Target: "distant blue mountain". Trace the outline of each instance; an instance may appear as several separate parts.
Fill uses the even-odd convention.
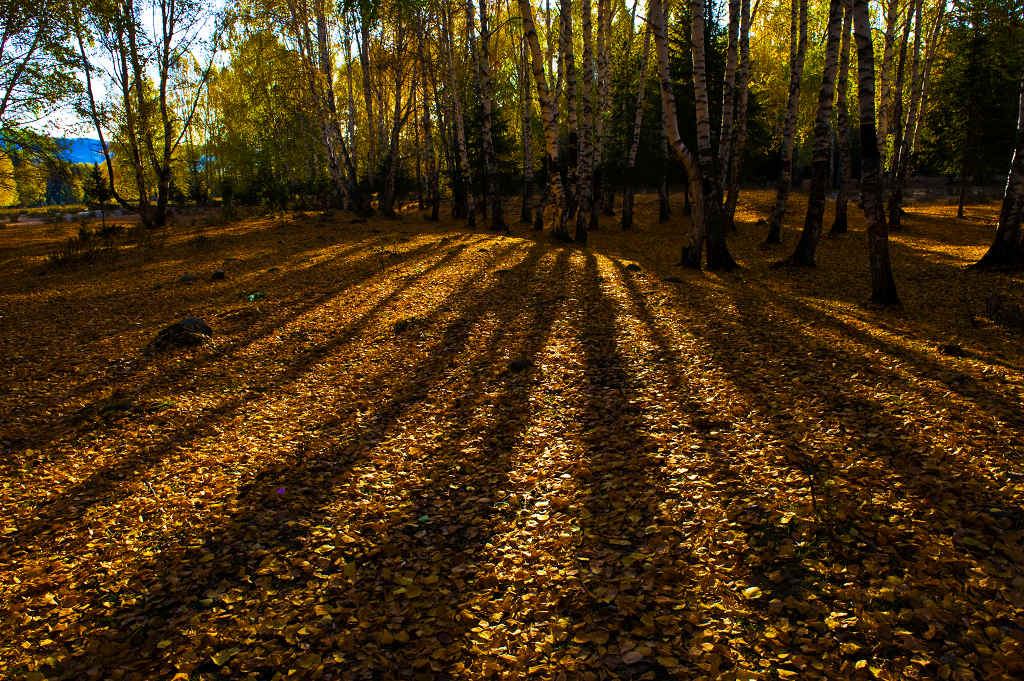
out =
[[[86,163],[91,164],[98,163],[102,163],[104,160],[102,148],[98,140],[90,138],[62,138],[58,141],[64,146],[64,150],[61,154],[61,158],[66,161],[73,163]]]

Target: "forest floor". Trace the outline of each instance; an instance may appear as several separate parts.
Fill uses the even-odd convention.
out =
[[[676,268],[685,220],[652,225],[653,197],[640,197],[637,232],[623,235],[611,217],[585,249],[555,243],[516,224],[510,237],[424,221],[416,211],[392,221],[296,214],[171,229],[164,245],[57,267],[45,261],[70,226],[0,229],[0,677],[6,679],[602,679],[1020,679],[1024,673],[1024,345],[1022,335],[985,319],[985,301],[993,290],[1022,291],[1021,275],[964,271],[990,241],[995,206],[972,206],[963,221],[946,205],[913,206],[892,248],[903,309],[870,308],[865,237],[854,205],[852,234],[822,242],[814,270],[769,270],[795,244],[796,230],[787,227],[783,249],[759,249],[768,193],[751,193],[730,246],[744,269],[724,276]],[[203,318],[215,334],[199,348],[148,356],[141,351],[161,328],[188,315]],[[959,343],[964,358],[937,352],[942,343]],[[803,199],[796,197],[789,216],[799,224]]]

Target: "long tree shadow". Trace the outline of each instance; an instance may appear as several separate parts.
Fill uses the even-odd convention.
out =
[[[334,275],[334,280],[315,295],[284,303],[284,314],[273,315],[252,326],[225,343],[218,343],[214,349],[195,351],[188,360],[160,364],[159,372],[140,383],[127,377],[115,381],[118,385],[116,391],[141,396],[156,392],[165,401],[175,394],[161,391],[179,386],[184,378],[193,376],[203,367],[224,358],[241,353],[280,330],[282,326],[321,306],[349,289],[377,277],[382,278],[436,254],[438,245],[429,243],[410,249],[402,254],[400,261],[388,263],[381,269],[380,255],[372,251],[345,266],[339,271],[333,268],[331,261],[323,262],[313,271],[306,272],[301,280],[311,282],[328,273]],[[14,475],[14,467],[29,471],[54,441],[69,434],[79,439],[100,428],[109,426],[110,417],[101,410],[107,401],[102,398],[94,400],[66,415],[56,418],[46,417],[46,428],[39,428],[37,436],[21,440],[4,465],[3,474]],[[76,387],[61,398],[66,400],[76,394],[85,394],[110,383],[110,377],[103,376]],[[30,449],[39,453],[34,457],[26,456],[25,451]],[[189,383],[188,390],[195,390],[195,384]]]
[[[18,532],[7,535],[0,543],[0,547],[15,558],[30,551],[31,543],[40,532],[62,525],[83,515],[91,505],[107,498],[112,491],[130,477],[137,477],[173,452],[187,447],[192,441],[207,436],[216,425],[225,421],[246,405],[248,396],[240,395],[222,401],[215,407],[208,410],[190,426],[174,432],[159,445],[141,450],[134,454],[123,457],[113,464],[96,470],[85,479],[68,487],[41,509],[32,509],[30,519],[12,518],[19,526]],[[351,341],[369,321],[388,308],[389,304],[418,280],[414,278],[406,280],[343,328],[338,330],[331,339],[297,354],[283,371],[260,375],[259,384],[264,392],[282,389],[308,371],[311,367]],[[443,256],[421,271],[417,277],[424,277],[451,265],[469,245],[464,243],[450,248]]]
[[[560,643],[563,652],[580,640],[591,642],[578,656],[581,661],[617,678],[668,679],[677,673],[662,662],[688,646],[695,604],[683,595],[693,577],[685,567],[689,562],[684,540],[664,522],[658,520],[666,483],[664,443],[653,438],[644,416],[642,394],[645,380],[624,354],[619,324],[628,323],[612,303],[594,255],[588,252],[579,284],[580,307],[573,320],[583,357],[582,382],[576,388],[581,411],[578,417],[583,454],[575,480],[583,498],[578,519],[583,540],[576,546],[580,587],[562,596],[557,609],[577,625],[576,638]]]
[[[927,580],[942,575],[953,582],[970,581],[969,568],[984,560],[996,566],[985,574],[1013,571],[1013,552],[1005,533],[1024,524],[1011,510],[1020,506],[1006,490],[952,470],[953,462],[924,465],[919,452],[932,448],[885,404],[856,390],[856,381],[843,388],[844,378],[857,369],[872,374],[891,390],[915,391],[922,388],[829,340],[809,333],[773,327],[773,301],[752,297],[746,289],[733,295],[736,312],[725,312],[692,294],[686,299],[702,321],[689,326],[702,340],[701,348],[711,359],[707,370],[722,373],[755,409],[775,448],[786,452],[786,458],[805,470],[813,487],[817,483],[822,518],[804,531],[796,550],[766,508],[747,509],[739,518],[746,527],[751,547],[743,562],[771,579],[762,582],[766,591],[782,600],[791,595],[822,606],[802,612],[803,604],[787,605],[804,622],[818,620],[826,630],[837,625],[826,621],[828,613],[861,609],[885,621],[885,611],[896,605],[901,612],[897,622],[919,638],[935,639],[935,626],[944,626],[945,645],[923,645],[932,655],[931,665],[943,654],[970,656],[964,625],[953,612],[919,615],[921,594],[929,591]],[[876,620],[868,618],[839,639],[851,651],[871,644],[883,657],[899,657],[902,647],[880,638]],[[870,597],[886,574],[904,584],[894,601]],[[993,591],[980,598],[968,597],[969,617],[980,622]],[[838,583],[818,569],[814,575],[803,566],[830,564],[843,575]],[[806,439],[812,432],[820,432],[821,443]],[[952,534],[953,552],[941,548]],[[957,532],[967,532],[967,541],[956,542]],[[865,433],[865,415],[870,415],[871,431]],[[644,304],[633,283],[633,298]],[[985,504],[996,506],[992,515],[985,512]],[[838,433],[826,426],[838,422]]]
[[[529,397],[541,380],[535,361],[547,342],[550,329],[563,310],[568,255],[563,249],[547,268],[538,268],[533,258],[503,274],[500,281],[480,296],[482,302],[461,314],[457,326],[493,314],[488,326],[494,330],[479,342],[483,351],[461,363],[463,378],[458,385],[461,395],[444,396],[442,404],[431,405],[431,429],[442,429],[443,441],[425,444],[423,471],[407,489],[412,503],[390,516],[378,540],[367,548],[359,565],[370,577],[332,597],[351,606],[361,622],[379,621],[381,627],[414,632],[412,640],[383,655],[383,664],[375,665],[374,674],[402,678],[430,673],[444,679],[460,670],[484,671],[470,631],[479,624],[469,613],[482,602],[506,599],[521,587],[513,577],[495,572],[488,564],[488,548],[499,530],[516,524],[517,508],[506,500],[518,489],[509,476],[515,465],[512,454],[533,416]],[[363,650],[379,642],[373,627],[347,631],[345,650]],[[389,574],[398,596],[368,606],[367,593],[380,587],[373,582],[380,574]],[[409,556],[417,557],[417,571],[402,570]],[[504,288],[501,302],[486,302]],[[511,364],[527,367],[519,371],[505,366]],[[380,609],[391,615],[386,621],[380,617]],[[538,244],[532,253],[542,252]]]
[[[96,625],[105,622],[133,623],[116,631],[97,631],[84,643],[85,657],[60,669],[69,678],[98,663],[113,665],[117,655],[100,655],[103,650],[127,654],[130,669],[151,669],[167,656],[158,643],[165,638],[179,636],[185,623],[202,612],[204,606],[196,604],[196,594],[213,587],[220,591],[248,587],[254,578],[270,592],[254,595],[276,601],[306,585],[322,594],[338,585],[347,565],[366,562],[358,574],[366,576],[364,596],[357,591],[347,601],[364,607],[377,589],[373,561],[394,553],[370,540],[364,552],[356,545],[346,546],[347,554],[340,563],[325,559],[304,542],[311,528],[330,519],[332,505],[341,496],[358,494],[348,479],[354,464],[363,459],[395,429],[403,416],[425,400],[469,342],[473,321],[503,306],[493,293],[504,284],[497,281],[484,291],[473,291],[472,283],[446,297],[450,302],[476,300],[456,316],[419,365],[395,368],[402,378],[389,374],[360,387],[363,394],[374,395],[383,392],[393,397],[373,417],[368,430],[354,423],[347,428],[334,424],[332,440],[345,442],[270,467],[242,488],[228,506],[233,510],[226,524],[206,533],[205,537],[160,555],[159,560],[143,562],[122,588],[121,606],[98,618]],[[269,625],[267,644],[279,645],[284,632],[285,647],[299,653],[289,634]],[[513,281],[532,269],[538,256],[536,250],[508,273]],[[389,533],[383,525],[381,538],[402,537],[407,515],[392,519],[398,525]],[[502,415],[526,411],[517,399],[509,398]],[[349,648],[338,641],[339,629],[330,634],[333,646],[324,641],[322,650]],[[268,556],[290,566],[281,574],[268,567]],[[326,636],[321,622],[309,621],[309,628]],[[507,422],[491,434],[502,443]],[[518,311],[505,305],[504,321],[512,319]],[[210,654],[212,644],[197,647],[198,656]],[[500,484],[501,477],[489,474],[480,479]],[[261,678],[273,675],[273,667],[259,672]],[[545,307],[541,316],[553,318],[553,309]],[[288,490],[285,496],[276,496],[274,490]],[[499,352],[495,345],[484,358]],[[98,627],[81,625],[79,632]],[[422,322],[430,327],[430,316]],[[356,633],[361,629],[345,627]]]
[[[724,388],[712,380],[715,367],[698,355],[683,356],[680,345],[663,330],[666,320],[652,310],[646,295],[642,294],[632,273],[619,261],[615,261],[619,281],[629,303],[628,315],[638,323],[638,333],[649,345],[647,363],[656,367],[661,401],[673,405],[672,416],[692,451],[682,472],[691,485],[674,485],[666,497],[679,493],[692,518],[675,518],[675,522],[691,525],[687,541],[701,546],[695,553],[690,549],[691,570],[699,573],[690,580],[687,597],[693,602],[691,625],[720,615],[725,605],[733,607],[732,616],[754,631],[760,627],[744,614],[747,605],[738,586],[727,587],[720,584],[723,578],[742,577],[742,584],[762,589],[766,599],[800,597],[811,582],[810,573],[799,560],[765,560],[784,554],[801,539],[790,524],[773,492],[752,476],[746,456],[766,457],[775,477],[798,481],[806,473],[783,458],[772,455],[735,422],[735,414],[718,401]],[[744,661],[732,658],[729,649],[716,644],[713,627],[706,629],[699,644],[688,648],[685,662],[704,671],[715,670],[723,673]],[[741,551],[742,541],[750,541],[751,551]],[[675,330],[689,333],[689,326]]]

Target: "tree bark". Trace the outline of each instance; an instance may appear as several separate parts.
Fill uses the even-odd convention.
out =
[[[807,36],[807,0],[792,0],[791,12],[790,63],[790,78],[786,113],[783,121],[780,176],[776,194],[776,200],[769,221],[769,229],[764,244],[781,244],[781,227],[785,214],[788,198],[792,187],[794,138],[796,131],[800,85],[806,52]]]
[[[535,229],[543,224],[545,201],[550,201],[558,212],[555,222],[557,232],[565,233],[566,220],[561,179],[557,168],[558,148],[558,131],[555,107],[547,83],[544,66],[544,56],[541,51],[539,41],[534,23],[533,10],[529,0],[518,0],[519,7],[523,22],[524,38],[529,46],[538,101],[542,115],[545,133],[545,168],[547,175],[547,187],[545,197],[535,213]]]
[[[454,44],[448,7],[444,3],[441,10],[442,27],[447,55],[448,67],[447,71],[452,113],[459,158],[460,177],[463,188],[464,205],[458,207],[460,213],[465,215],[467,224],[470,228],[476,227],[476,215],[467,145],[465,131],[465,126],[461,102],[457,87],[458,81],[454,58]]]
[[[480,26],[479,42],[474,40],[473,0],[466,0],[467,37],[475,63],[481,109],[481,131],[486,178],[486,199],[490,209],[490,229],[497,231],[508,231],[503,214],[502,199],[499,192],[497,176],[497,162],[495,154],[492,129],[493,123],[493,92],[490,61],[490,42],[491,36],[488,26],[488,17],[486,0],[479,0]]]
[[[360,39],[358,45],[365,109],[366,107],[369,149],[368,160],[368,177],[373,184],[377,169],[377,163],[378,159],[375,133],[373,132],[375,120],[374,113],[373,92],[370,79],[369,44],[369,19],[365,16],[360,16]]]
[[[898,6],[898,0],[889,0],[886,12],[885,30],[883,39],[884,45],[883,58],[879,77],[881,94],[878,115],[878,128],[877,133],[880,155],[881,166],[884,170],[887,153],[887,142],[889,131],[889,119],[891,91],[890,74],[892,70],[892,62],[894,57],[896,25],[899,17]]]
[[[914,10],[919,0],[909,0],[907,8],[907,13],[898,58],[892,105],[892,120],[889,124],[892,130],[894,140],[892,152],[888,159],[888,169],[886,163],[887,140],[882,139],[882,157],[883,191],[885,187],[891,187],[896,170],[897,160],[902,143],[904,128],[903,108],[904,100],[906,61],[911,29],[913,25]],[[890,224],[890,228],[895,227]]]
[[[916,7],[914,58],[910,107],[899,147],[894,156],[894,169],[888,209],[890,224],[899,226],[902,214],[903,195],[915,148],[919,121],[924,108],[932,61],[935,53],[935,47],[941,31],[945,8],[945,3],[940,1],[935,22],[927,45],[923,66],[921,62],[922,5],[924,0],[918,0]]]
[[[430,210],[429,220],[434,221],[439,221],[440,192],[438,166],[435,148],[429,96],[433,79],[428,66],[431,62],[424,46],[421,51],[421,67],[423,87],[422,104],[422,118],[423,138],[426,161],[426,171],[427,197]]]
[[[849,106],[848,101],[850,54],[850,35],[852,24],[852,5],[850,0],[844,0],[844,14],[840,52],[837,106],[838,147],[839,155],[839,181],[838,194],[835,206],[835,216],[830,231],[832,237],[848,232],[848,206],[851,177],[851,158],[849,124]]]
[[[882,200],[881,169],[875,125],[875,110],[874,83],[875,79],[874,54],[867,0],[854,0],[854,27],[858,56],[858,84],[859,118],[862,160],[862,188],[864,211],[867,225],[872,293],[871,299],[873,303],[883,305],[896,305],[900,303],[893,277],[888,245],[888,233]]]
[[[565,73],[565,89],[567,116],[567,145],[566,154],[568,170],[567,175],[567,185],[564,198],[563,214],[566,220],[574,217],[578,208],[580,190],[577,164],[572,161],[578,157],[579,149],[577,72],[575,63],[571,0],[562,0],[559,13],[560,25],[559,39],[560,55],[560,73]],[[556,238],[566,241],[570,240],[567,224],[560,223],[553,232]]]
[[[843,0],[830,0],[828,18],[824,68],[814,129],[813,172],[804,224],[800,239],[788,263],[797,266],[814,266],[816,249],[820,240],[825,208],[832,135],[831,122],[841,29],[843,24]]]
[[[741,0],[741,18],[739,51],[740,55],[739,76],[737,85],[738,97],[736,116],[736,129],[730,151],[728,189],[725,211],[725,219],[728,225],[735,226],[735,214],[740,188],[740,177],[743,153],[745,148],[747,133],[749,93],[749,84],[751,68],[750,61],[750,29],[751,17],[750,0]]]
[[[611,82],[609,60],[611,22],[613,17],[613,12],[610,0],[598,0],[597,76],[597,101],[593,148],[594,152],[594,182],[595,202],[600,204],[601,213],[607,216],[614,216],[614,193],[608,185],[606,162],[604,147],[606,142],[605,125],[605,118],[610,106],[610,90]],[[599,225],[596,212],[591,217],[591,229],[597,229]]]
[[[699,199],[701,205],[700,218],[704,224],[704,230],[707,247],[707,266],[709,270],[731,270],[738,267],[727,248],[722,199],[722,188],[715,167],[715,156],[712,147],[710,105],[707,83],[705,40],[705,0],[691,0],[691,52],[693,67],[699,177],[701,188]],[[702,253],[690,251],[689,258],[699,262]]]
[[[726,66],[723,88],[721,128],[719,138],[719,160],[720,182],[723,187],[727,186],[731,164],[731,150],[735,131],[734,120],[737,97],[736,81],[739,56],[739,34],[741,7],[740,0],[729,0],[729,15]]]
[[[520,41],[519,79],[522,139],[522,200],[520,222],[529,224],[532,220],[532,212],[531,203],[533,192],[533,166],[531,89],[529,79],[529,65],[528,46],[524,36]]]
[[[641,65],[636,97],[632,131],[632,139],[627,159],[621,218],[620,225],[623,230],[630,230],[633,225],[634,187],[634,180],[637,156],[639,148],[641,128],[643,118],[650,40],[650,24],[645,22],[643,46],[641,56]]]
[[[679,131],[676,104],[669,72],[668,45],[667,41],[665,9],[661,0],[650,0],[648,8],[648,20],[654,37],[662,108],[662,125],[664,137],[674,153],[685,168],[690,189],[694,196],[697,208],[692,218],[692,226],[687,243],[683,248],[680,265],[700,269],[702,262],[702,253],[705,236],[705,225],[703,217],[703,203],[700,199],[702,189],[695,159],[683,141]]]
[[[582,107],[579,123],[581,133],[578,157],[578,204],[574,240],[578,243],[584,244],[587,240],[588,222],[592,216],[596,220],[593,169],[594,116],[593,98],[594,70],[593,66],[592,13],[591,0],[582,0],[581,11],[581,25],[583,48],[581,97]]]

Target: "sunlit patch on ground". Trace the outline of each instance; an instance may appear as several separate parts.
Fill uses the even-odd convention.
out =
[[[870,309],[863,225],[851,204],[851,233],[822,242],[814,270],[770,270],[795,242],[804,200],[794,196],[781,249],[763,250],[757,221],[770,200],[768,192],[751,192],[729,244],[744,269],[725,276],[675,268],[687,224],[679,201],[672,222],[657,227],[652,197],[639,197],[636,232],[623,235],[609,218],[584,249],[556,244],[517,224],[509,237],[424,222],[414,210],[393,221],[293,215],[171,230],[163,246],[63,268],[46,265],[45,256],[64,235],[1,235],[5,271],[0,280],[0,348],[9,368],[0,378],[0,670],[13,679],[357,679],[363,678],[1012,679],[1023,674],[1024,388],[1021,336],[984,318],[985,299],[994,290],[1020,290],[1021,275],[964,272],[992,236],[993,206],[969,206],[969,220],[955,220],[955,206],[912,206],[891,247],[903,310]],[[150,357],[141,351],[161,327],[189,315],[206,319],[216,334],[200,348]],[[958,342],[968,355],[960,359],[935,352],[943,342]]]

